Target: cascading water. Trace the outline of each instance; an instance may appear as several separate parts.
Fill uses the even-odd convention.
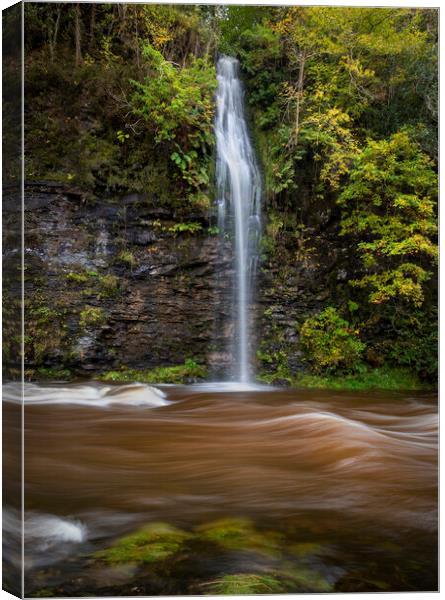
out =
[[[252,298],[259,255],[259,244],[261,232],[260,212],[261,208],[261,178],[249,136],[244,110],[242,85],[238,75],[238,61],[231,57],[223,56],[218,60],[217,69],[218,88],[217,93],[217,114],[215,126],[217,154],[216,174],[218,209],[218,226],[222,239],[230,238],[234,246],[234,262],[235,269],[233,314],[235,325],[233,345],[233,354],[235,363],[232,376],[237,381],[248,382],[252,376],[249,343],[250,335],[249,308]]]

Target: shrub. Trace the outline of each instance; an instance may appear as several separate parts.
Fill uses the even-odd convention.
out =
[[[302,348],[311,364],[313,372],[320,373],[324,371],[331,372],[342,369],[348,371],[354,370],[359,363],[365,346],[358,337],[358,331],[352,328],[349,322],[340,317],[335,307],[328,307],[319,314],[306,320],[300,329],[300,337]]]
[[[122,250],[118,256],[118,261],[125,263],[131,266],[132,267],[136,264],[136,260],[132,252],[128,250]]]
[[[158,383],[170,383],[179,384],[206,378],[207,373],[205,367],[197,363],[192,359],[186,359],[185,364],[168,367],[159,367],[147,370],[139,370],[123,368],[117,371],[109,371],[101,374],[99,377],[102,381],[107,381],[123,383],[136,381],[149,384]]]
[[[99,325],[105,321],[105,315],[104,311],[100,308],[86,306],[80,313],[79,325],[84,328],[90,326],[95,325]]]
[[[214,94],[217,83],[214,64],[207,58],[192,58],[189,64],[181,68],[165,58],[162,53],[146,41],[143,45],[143,54],[149,73],[144,82],[132,81],[135,90],[130,100],[133,113],[144,120],[152,132],[155,142],[170,153],[170,159],[175,166],[174,170],[183,182],[191,198],[206,190],[210,182],[209,175],[214,139],[213,127],[214,111]]]
[[[119,288],[119,278],[111,274],[107,274],[99,277],[99,283],[101,287],[102,293],[101,295],[109,297],[114,296],[118,292]]]
[[[175,235],[179,233],[185,233],[196,234],[202,230],[202,225],[197,222],[191,222],[187,223],[176,223],[167,230]]]
[[[374,305],[388,304],[391,308],[396,321],[404,306],[420,307],[424,304],[426,284],[434,274],[437,262],[438,250],[436,242],[437,228],[436,219],[437,175],[432,161],[405,131],[400,131],[387,140],[370,141],[356,159],[348,183],[337,200],[342,208],[342,234],[353,236],[363,267],[362,278],[350,282],[355,286],[367,290],[369,302]]]
[[[79,284],[83,284],[88,282],[89,278],[87,274],[83,273],[70,272],[66,274],[66,278],[68,282]]]

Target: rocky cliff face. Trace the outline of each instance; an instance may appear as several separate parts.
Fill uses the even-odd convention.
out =
[[[116,202],[107,201],[85,202],[80,193],[54,183],[33,183],[26,186],[25,240],[26,285],[25,317],[27,333],[26,362],[28,369],[44,366],[69,368],[79,372],[92,373],[122,366],[141,368],[178,364],[191,357],[216,369],[222,369],[228,358],[224,350],[228,346],[231,292],[227,282],[230,278],[231,262],[228,250],[221,258],[218,237],[209,233],[209,220],[199,215],[190,217],[190,223],[179,227],[173,213],[142,196],[129,195]]]
[[[190,214],[187,222],[179,222],[173,211],[157,205],[155,199],[130,194],[118,200],[84,200],[82,193],[58,183],[34,182],[26,184],[25,217],[25,360],[29,376],[38,376],[42,368],[66,369],[83,376],[121,367],[146,368],[181,364],[189,357],[209,367],[209,374],[218,377],[228,370],[231,361],[230,346],[233,330],[231,317],[232,287],[232,262],[229,241],[221,248],[221,241],[207,216]],[[264,373],[294,373],[304,366],[298,344],[298,326],[306,317],[326,305],[326,301],[342,272],[331,234],[325,232],[308,229],[295,246],[295,236],[290,246],[285,239],[276,241],[274,251],[265,255],[258,283],[257,300],[252,308],[254,335],[253,343],[258,352],[258,369]]]
[[[310,222],[305,226],[301,220],[297,231],[285,233],[276,240],[263,262],[262,275],[260,287],[258,317],[261,334],[258,345],[258,368],[267,380],[284,383],[287,377],[296,375],[307,368],[299,342],[299,329],[307,318],[321,311],[330,303],[335,304],[353,268],[348,256],[348,250],[340,247],[336,219],[322,217],[318,222]]]

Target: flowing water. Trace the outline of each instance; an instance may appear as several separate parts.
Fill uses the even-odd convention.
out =
[[[242,391],[232,384],[152,387],[140,384],[117,386],[82,384],[27,385],[25,391],[25,550],[27,595],[133,595],[184,594],[222,591],[221,583],[243,574],[262,584],[265,576],[279,579],[285,591],[400,591],[437,589],[437,420],[435,395],[427,393],[344,393],[245,386]],[[142,564],[108,564],[94,554],[116,542],[118,538],[152,522],[180,528],[186,542],[166,558]],[[21,409],[19,390],[11,384],[4,387],[5,449],[14,444],[14,424]],[[5,514],[5,526],[11,542],[18,533],[19,513],[10,508]],[[14,461],[6,449],[4,481],[14,488]],[[12,542],[4,557],[12,566],[17,559]]]
[[[284,390],[252,385],[249,309],[253,299],[260,233],[260,176],[248,134],[237,60],[223,56],[218,62],[217,118],[216,122],[219,223],[222,239],[234,244],[234,313],[233,382],[187,386],[107,385],[91,382],[72,384],[26,384],[24,412],[25,514],[25,595],[32,597],[57,596],[131,596],[240,593],[309,592],[432,591],[437,589],[437,397],[427,393],[341,393],[301,390]],[[4,509],[4,586],[17,593],[21,525],[20,498],[21,385],[4,385],[4,482],[10,504]]]
[[[218,212],[218,227],[223,240],[227,237],[233,240],[235,261],[235,280],[232,287],[235,291],[233,307],[235,325],[233,355],[234,359],[233,380],[247,383],[251,377],[251,362],[249,354],[249,304],[252,300],[252,293],[258,260],[261,225],[260,217],[261,201],[261,180],[258,167],[250,140],[245,116],[242,84],[238,76],[238,61],[231,57],[223,56],[218,60],[217,71],[218,87],[216,96],[217,112],[215,127],[217,160],[216,169]]]

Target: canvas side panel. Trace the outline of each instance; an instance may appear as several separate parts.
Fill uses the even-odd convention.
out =
[[[3,53],[3,116],[2,120],[3,130],[3,181],[2,225],[3,243],[3,399],[2,407],[3,423],[3,590],[22,597],[22,399],[22,212],[22,29],[22,2],[2,11]]]

